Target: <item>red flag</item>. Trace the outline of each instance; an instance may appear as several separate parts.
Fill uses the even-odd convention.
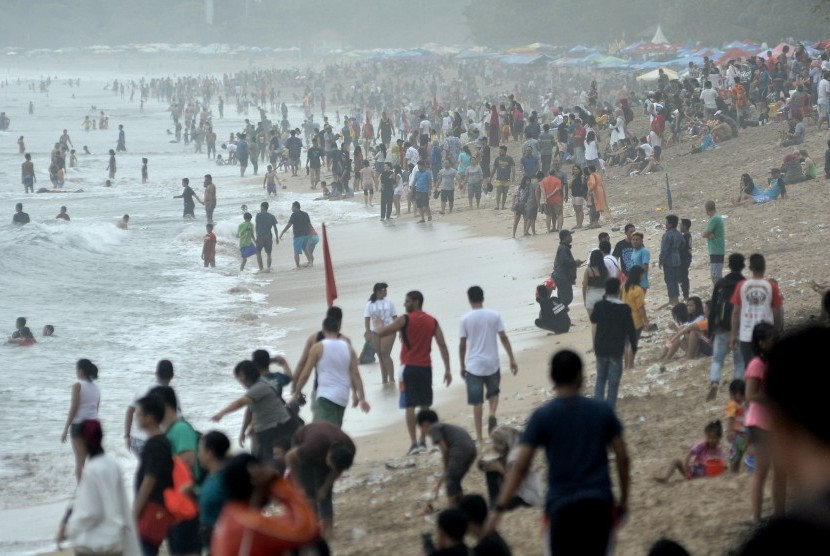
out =
[[[335,299],[338,297],[336,284],[327,235],[325,222],[322,226],[323,242],[323,252],[325,273],[326,293],[327,303],[330,308],[333,304]]]

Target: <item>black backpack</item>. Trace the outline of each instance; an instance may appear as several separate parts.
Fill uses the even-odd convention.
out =
[[[730,301],[738,284],[743,278],[733,281],[723,277],[715,286],[710,304],[710,312],[708,329],[709,335],[713,337],[718,329],[727,330],[731,330],[731,324],[732,312],[734,307]]]

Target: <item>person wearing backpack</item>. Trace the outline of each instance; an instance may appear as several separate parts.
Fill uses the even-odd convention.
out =
[[[164,505],[164,491],[173,486],[172,469],[173,471],[172,448],[161,427],[165,414],[164,402],[156,396],[148,395],[136,401],[136,414],[138,425],[146,434],[147,438],[141,453],[135,481],[136,494],[133,505],[133,515],[137,523],[142,555],[147,556],[154,556],[158,554],[160,546],[168,532],[172,520]]]
[[[731,322],[732,312],[734,308],[730,300],[738,284],[745,279],[741,272],[745,266],[745,257],[739,253],[731,253],[728,259],[728,267],[730,271],[726,276],[717,281],[714,287],[710,305],[709,324],[709,333],[713,339],[713,352],[710,370],[710,399],[714,399],[717,393],[724,361],[728,352],[731,333]],[[733,349],[733,379],[743,379],[745,363],[740,349]]]
[[[198,482],[201,477],[201,469],[197,461],[198,445],[198,435],[194,428],[185,420],[179,417],[177,409],[178,405],[177,398],[174,390],[168,386],[160,386],[150,390],[150,395],[159,397],[164,402],[165,412],[161,426],[172,448],[173,460],[177,458],[184,462],[190,471],[192,480]],[[174,556],[200,556],[201,550],[200,525],[198,515],[182,521],[171,526],[167,536],[170,554]],[[174,487],[176,486],[175,473],[176,462],[174,460]],[[167,510],[174,514],[172,507],[168,506]]]

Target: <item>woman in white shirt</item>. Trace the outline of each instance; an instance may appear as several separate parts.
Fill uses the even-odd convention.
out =
[[[105,454],[102,445],[102,430],[98,420],[87,420],[77,424],[80,431],[79,441],[84,445],[84,451],[89,454],[89,459],[82,473],[73,504],[62,523],[57,539],[59,544],[65,540],[71,541],[76,555],[117,554],[124,556],[140,556],[141,552],[137,538],[136,529],[121,470],[116,460]]]
[[[373,288],[373,292],[369,299],[364,312],[365,333],[364,338],[371,342],[378,356],[380,364],[383,384],[394,385],[395,381],[394,365],[391,356],[391,352],[395,339],[394,335],[381,338],[377,335],[377,330],[392,323],[397,316],[395,306],[387,297],[387,283],[376,283]]]
[[[71,436],[73,449],[75,456],[75,466],[76,480],[80,481],[81,475],[87,455],[85,444],[82,435],[82,425],[83,421],[98,420],[98,410],[100,402],[100,392],[98,386],[93,382],[98,376],[98,368],[89,359],[79,359],[76,365],[76,374],[78,381],[72,388],[70,408],[60,442],[65,443],[68,436]]]

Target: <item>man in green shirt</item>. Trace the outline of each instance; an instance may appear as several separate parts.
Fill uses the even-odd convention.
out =
[[[709,217],[709,221],[702,235],[707,241],[707,246],[710,262],[710,277],[714,285],[722,278],[725,252],[725,229],[723,219],[721,215],[717,214],[716,205],[714,201],[709,200],[705,204],[705,208],[706,212]]]
[[[242,259],[240,268],[240,272],[244,270],[248,258],[256,254],[255,236],[254,227],[252,220],[252,216],[248,211],[243,214],[244,222],[239,224],[237,234],[239,241],[240,252]]]

